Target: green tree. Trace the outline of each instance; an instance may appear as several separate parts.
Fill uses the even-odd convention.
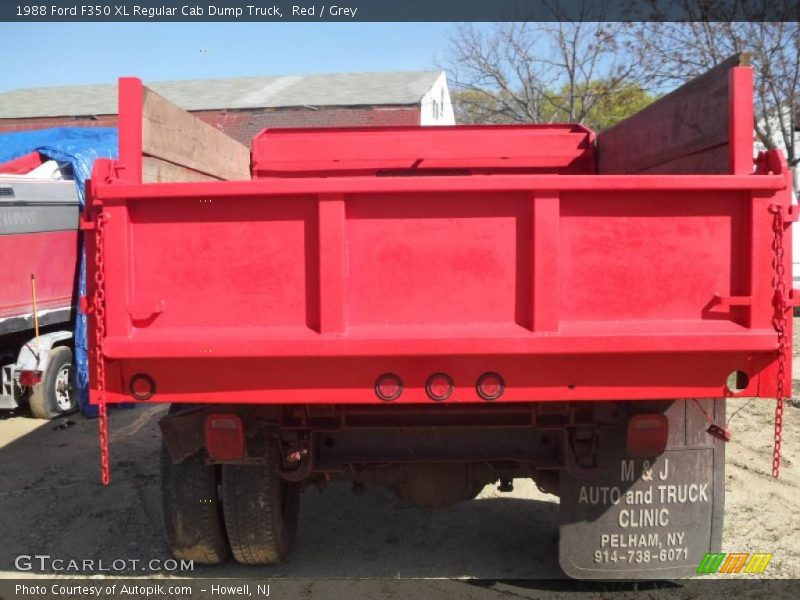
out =
[[[570,93],[576,93],[576,101],[572,104],[573,114],[583,115],[579,121],[598,132],[608,128],[640,110],[656,99],[640,86],[635,84],[624,86],[609,86],[605,81],[595,81],[572,89],[563,86],[556,92],[544,91],[541,105],[535,119],[508,109],[508,99],[502,91],[498,92],[482,89],[456,90],[452,96],[457,122],[463,124],[482,124],[576,122],[571,118],[570,110],[565,108],[570,102],[568,97]]]
[[[578,112],[583,115],[582,123],[599,132],[605,130],[642,109],[657,98],[638,85],[634,84],[623,86],[616,85],[611,86],[605,81],[594,81],[577,88],[577,102],[581,104],[588,101],[590,105],[584,110],[584,106],[578,106]],[[568,121],[569,113],[561,108],[566,102],[565,96],[573,90],[562,88],[558,93],[553,95],[553,101],[554,113],[550,121]]]

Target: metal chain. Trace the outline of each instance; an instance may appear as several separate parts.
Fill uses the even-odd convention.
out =
[[[103,346],[106,333],[105,310],[104,234],[104,226],[108,218],[107,213],[100,212],[96,219],[95,272],[94,276],[95,288],[93,302],[95,317],[95,351],[97,384],[97,395],[99,411],[99,432],[101,463],[101,478],[103,485],[110,485],[110,477],[107,408],[106,403],[106,369]]]
[[[784,207],[778,204],[772,204],[769,209],[773,215],[773,237],[772,246],[774,255],[773,259],[774,279],[774,311],[773,324],[778,336],[777,357],[778,361],[776,391],[776,401],[774,431],[774,446],[772,472],[774,478],[779,477],[781,462],[781,449],[785,392],[786,365],[788,360],[787,354],[790,350],[790,342],[787,335],[787,317],[788,303],[786,291],[784,259]]]

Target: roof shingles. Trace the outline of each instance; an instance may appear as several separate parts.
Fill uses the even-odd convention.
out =
[[[303,106],[320,106],[409,105],[418,104],[440,75],[440,71],[351,73],[323,75],[256,77],[177,81],[146,84],[152,89],[183,108],[190,111],[232,109],[272,108]],[[0,94],[0,119],[117,114],[116,84],[108,84],[17,89]]]

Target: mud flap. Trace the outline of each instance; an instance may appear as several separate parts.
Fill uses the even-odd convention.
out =
[[[706,433],[708,421],[704,411],[719,424],[724,424],[725,400],[679,400],[674,402],[616,404],[614,409],[641,412],[663,412],[669,419],[669,434],[666,452],[652,460],[634,459],[626,454],[626,418],[619,419],[620,426],[602,430],[598,437],[594,465],[580,467],[573,452],[560,478],[560,566],[569,577],[580,579],[667,579],[693,576],[706,553],[720,551],[724,505],[724,442]]]

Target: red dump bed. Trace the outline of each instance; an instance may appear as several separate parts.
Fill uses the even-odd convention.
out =
[[[507,388],[498,402],[775,395],[777,338],[773,323],[775,215],[770,206],[782,206],[781,229],[789,224],[789,173],[777,153],[764,156],[756,173],[752,161],[752,106],[749,69],[735,68],[728,79],[723,147],[717,142],[691,159],[664,150],[661,165],[615,174],[601,139],[577,125],[494,127],[268,130],[253,141],[253,180],[142,183],[141,83],[122,79],[120,162],[98,161],[92,178],[90,215],[104,214],[101,267],[90,259],[104,274],[106,400],[130,401],[130,380],[143,373],[156,384],[152,402],[379,403],[375,382],[384,373],[397,374],[404,388],[396,403],[431,403],[424,386],[433,373],[448,373],[456,387],[446,402],[482,402],[475,383],[486,371],[500,374]],[[672,131],[646,139],[650,158],[656,148],[685,134]],[[729,392],[725,379],[737,370],[744,390]],[[787,285],[791,262],[788,228],[783,243]],[[694,172],[670,172],[671,160],[695,165]]]

